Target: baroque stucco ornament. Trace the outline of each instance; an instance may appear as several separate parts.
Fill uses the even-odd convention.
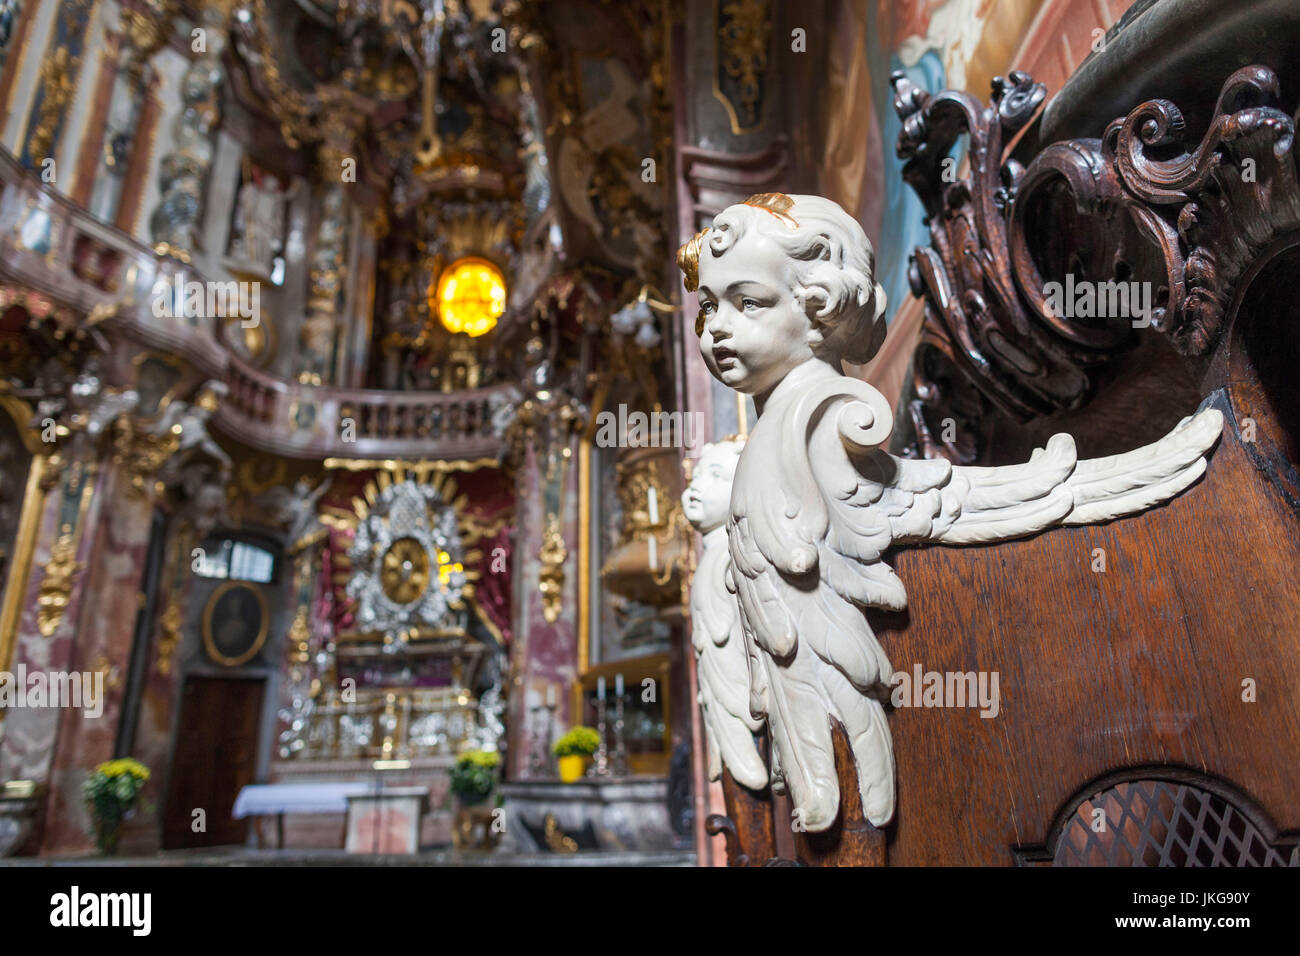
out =
[[[883,558],[888,549],[911,544],[972,544],[1009,540],[1060,525],[1082,525],[1137,513],[1174,497],[1204,473],[1205,457],[1223,428],[1221,412],[1207,407],[1153,444],[1110,458],[1078,461],[1071,436],[1056,434],[1022,466],[961,468],[945,460],[904,460],[883,451],[894,417],[886,399],[870,385],[840,373],[841,359],[863,364],[884,341],[884,294],[873,280],[874,254],[864,231],[836,204],[820,197],[765,194],[726,209],[677,255],[689,290],[699,289],[701,352],[712,374],[729,387],[753,396],[759,418],[737,463],[726,528],[730,560],[725,586],[736,599],[748,662],[749,706],[753,719],[767,719],[772,741],[770,778],[775,790],[788,789],[798,817],[808,831],[826,831],[838,816],[840,797],[834,762],[833,721],[842,725],[853,753],[865,816],[878,827],[892,819],[895,801],[894,760],[885,707],[893,671],[863,612],[867,607],[901,612],[907,605],[906,588]]]

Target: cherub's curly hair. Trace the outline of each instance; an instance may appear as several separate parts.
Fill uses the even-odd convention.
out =
[[[823,341],[812,350],[819,357],[836,364],[839,358],[859,365],[874,356],[884,341],[886,296],[874,277],[874,250],[861,225],[834,202],[818,196],[771,194],[755,195],[744,203],[730,206],[716,217],[712,227],[699,233],[679,249],[677,261],[685,276],[685,288],[692,291],[698,287],[698,259],[706,251],[715,257],[723,255],[752,227],[773,241],[794,261],[795,283],[792,293],[804,312],[823,332]],[[702,332],[702,324],[697,321],[697,333]]]

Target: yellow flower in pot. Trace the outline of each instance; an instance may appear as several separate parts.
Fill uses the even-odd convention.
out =
[[[139,793],[151,776],[148,768],[132,758],[120,758],[99,764],[87,777],[83,783],[82,792],[92,820],[95,843],[101,855],[110,856],[115,854],[125,820],[132,814]]]
[[[595,729],[585,726],[578,726],[569,730],[555,742],[552,749],[556,757],[561,780],[566,783],[574,783],[581,779],[585,772],[589,760],[599,747],[599,735]]]

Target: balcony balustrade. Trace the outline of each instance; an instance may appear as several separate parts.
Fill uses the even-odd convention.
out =
[[[205,376],[226,382],[229,393],[216,414],[217,425],[241,441],[258,449],[294,457],[403,458],[475,461],[500,458],[505,447],[502,424],[520,395],[512,384],[455,392],[400,392],[310,385],[284,379],[256,368],[228,347],[212,318],[168,314],[171,310],[158,308],[154,290],[162,284],[174,287],[206,279],[186,262],[146,246],[120,230],[102,222],[42,182],[38,173],[23,168],[8,152],[0,148],[0,279],[35,291],[88,316],[141,345],[181,356]]]

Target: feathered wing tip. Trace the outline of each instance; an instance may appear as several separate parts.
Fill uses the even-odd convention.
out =
[[[1206,457],[1224,427],[1222,413],[1211,406],[1184,420],[1159,441],[1120,455],[1077,461],[1072,437],[1057,433],[1023,465],[991,468],[954,467],[951,480],[940,489],[946,504],[951,506],[952,519],[936,519],[928,540],[949,544],[972,544],[1008,540],[1041,531],[1055,525],[1083,525],[1131,515],[1171,499],[1198,479],[1206,467]],[[906,460],[898,465],[904,476],[917,467]]]
[[[774,787],[778,776],[790,793],[798,825],[811,832],[822,832],[832,826],[840,812],[841,795],[835,765],[832,717],[844,728],[853,755],[864,815],[874,826],[884,826],[892,819],[895,805],[895,769],[890,730],[882,702],[857,690],[840,671],[813,660],[816,656],[802,643],[795,659],[786,666],[766,656],[763,663],[769,677]]]
[[[1206,456],[1221,436],[1224,416],[1217,408],[1208,407],[1182,421],[1159,441],[1126,453],[1105,458],[1080,461],[1067,483],[1074,502],[1073,508],[1063,520],[1062,524],[1077,525],[1098,522],[1136,513],[1171,499],[1196,481],[1206,469]]]
[[[723,763],[738,782],[751,789],[760,790],[768,785],[768,773],[752,734],[762,728],[763,722],[751,714],[749,668],[738,620],[723,645],[707,640],[697,655],[699,694],[709,745],[710,763],[710,779],[719,779]]]
[[[691,596],[692,640],[697,663],[698,699],[703,715],[708,746],[710,779],[719,779],[724,764],[741,784],[756,790],[767,786],[768,774],[752,735],[762,728],[762,720],[752,714],[750,704],[750,668],[734,589],[729,583],[730,563],[726,547],[708,543],[697,567]]]
[[[730,714],[715,707],[710,707],[701,700],[708,740],[709,758],[709,780],[720,780],[722,766],[726,767],[737,782],[752,790],[763,790],[769,783],[768,771],[757,750],[752,734],[741,720]]]
[[[974,544],[1006,540],[1040,531],[1059,523],[1073,506],[1073,499],[1065,483],[1078,465],[1074,441],[1068,434],[1056,434],[1048,440],[1046,448],[1034,450],[1029,461],[1020,465],[997,467],[953,467],[951,480],[940,492],[951,507],[944,510],[951,515],[947,522],[936,522],[931,539],[948,544]],[[908,463],[902,466],[905,471],[913,467]]]

